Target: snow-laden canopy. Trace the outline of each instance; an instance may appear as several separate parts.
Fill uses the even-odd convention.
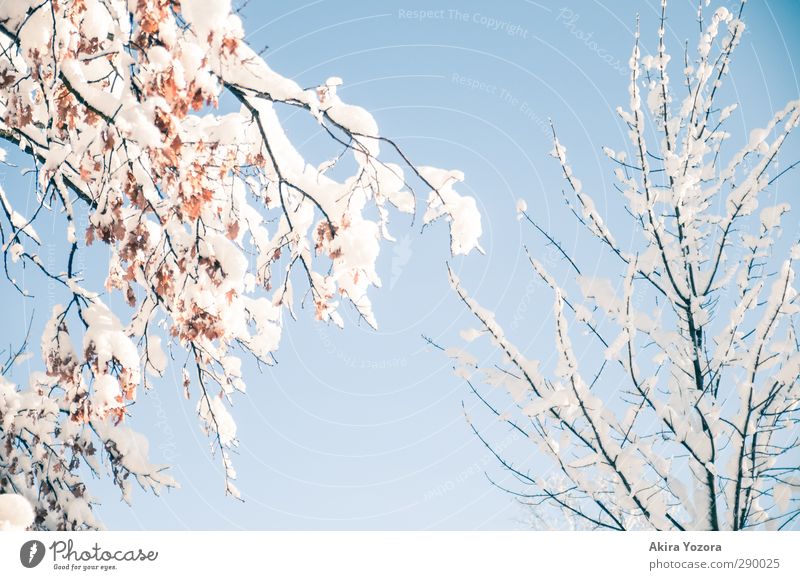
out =
[[[464,255],[477,246],[482,226],[474,199],[455,192],[462,173],[412,165],[394,143],[380,135],[375,119],[364,109],[343,102],[336,91],[343,81],[335,77],[308,89],[276,72],[243,40],[243,24],[225,0],[19,0],[0,4],[0,136],[31,156],[36,165],[36,197],[15,208],[16,194],[0,190],[3,214],[2,247],[6,272],[12,284],[14,268],[30,266],[64,287],[71,299],[55,308],[40,341],[45,366],[23,390],[3,380],[0,388],[0,492],[24,494],[36,508],[36,528],[83,528],[97,525],[79,468],[84,463],[97,472],[104,472],[103,456],[127,500],[133,481],[156,491],[176,484],[162,466],[149,463],[147,438],[126,426],[124,418],[149,374],[162,375],[168,363],[164,340],[182,346],[190,355],[183,371],[186,396],[194,399],[202,425],[216,442],[226,466],[226,491],[238,497],[227,449],[236,445],[236,426],[228,406],[232,393],[244,389],[240,356],[245,352],[268,364],[279,345],[283,319],[298,299],[312,306],[318,320],[342,325],[339,303],[349,300],[366,323],[376,326],[368,289],[381,284],[375,265],[384,240],[390,241],[390,208],[413,214],[417,204],[406,178],[429,189],[424,222],[444,217],[451,225],[451,252]],[[283,130],[278,108],[297,108],[311,117],[338,150],[338,156],[316,168],[306,161]],[[68,260],[55,269],[38,255],[42,242],[36,218],[47,212],[63,213]],[[92,288],[75,264],[84,244],[104,243],[111,249],[105,288]],[[107,296],[120,291],[133,309],[130,317],[110,311]],[[238,110],[224,115],[215,109],[223,93],[239,104]],[[401,165],[381,160],[381,149],[387,150]]]

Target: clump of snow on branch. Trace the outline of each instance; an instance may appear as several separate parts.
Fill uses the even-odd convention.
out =
[[[12,493],[0,494],[0,531],[22,531],[30,527],[33,523],[35,515],[30,502],[23,495]]]

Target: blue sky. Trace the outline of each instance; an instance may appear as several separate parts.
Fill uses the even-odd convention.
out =
[[[655,46],[659,1],[475,2],[350,2],[326,0],[304,3],[282,1],[250,3],[242,12],[250,43],[264,52],[270,66],[304,86],[314,86],[331,76],[343,77],[342,97],[373,112],[384,134],[396,140],[415,163],[464,170],[467,179],[461,190],[475,196],[483,213],[485,254],[450,261],[470,290],[505,323],[509,335],[531,357],[549,358],[551,295],[533,280],[522,245],[557,269],[558,262],[531,228],[515,218],[515,200],[525,198],[532,214],[581,258],[602,267],[561,202],[560,168],[552,158],[548,119],[552,119],[569,152],[572,166],[612,224],[624,224],[611,183],[613,169],[601,154],[602,145],[623,149],[627,137],[613,110],[627,100],[627,66],[638,9],[645,47]],[[447,283],[448,239],[444,223],[420,230],[421,220],[398,214],[392,224],[398,244],[384,247],[378,271],[385,287],[372,293],[379,331],[369,329],[346,307],[346,329],[319,325],[306,310],[286,325],[277,366],[262,371],[247,364],[248,394],[234,399],[241,444],[235,457],[244,504],[225,497],[221,467],[198,426],[193,403],[183,401],[177,366],[149,395],[140,397],[132,425],[149,434],[153,460],[171,464],[182,487],[159,498],[138,492],[130,509],[107,482],[95,482],[95,491],[105,500],[99,514],[111,529],[514,529],[525,514],[512,499],[489,484],[483,471],[502,482],[507,476],[470,431],[462,410],[477,406],[464,383],[453,375],[450,361],[423,341],[423,333],[444,345],[460,344],[457,332],[473,324]],[[748,3],[745,12],[747,32],[735,58],[725,97],[740,104],[730,128],[746,134],[800,93],[793,56],[800,55],[799,6],[793,0]],[[51,292],[41,278],[29,271],[24,281],[37,298],[24,300],[4,286],[0,293],[7,306],[2,344],[17,342],[34,306],[38,326],[50,308],[40,299]],[[680,54],[685,39],[696,42],[695,2],[676,0],[669,4],[667,45]],[[326,140],[302,115],[286,110],[286,126],[300,149],[314,162],[324,160]],[[506,428],[479,415],[481,427],[497,445],[519,446]],[[31,192],[29,181],[5,167],[4,188],[17,197]],[[796,192],[798,177],[790,174],[777,192]],[[787,149],[788,163],[800,156],[796,135]],[[91,256],[88,265],[102,268],[102,252]],[[26,365],[16,368],[14,380],[25,381]]]

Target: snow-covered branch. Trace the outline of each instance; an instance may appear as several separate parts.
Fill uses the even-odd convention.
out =
[[[462,173],[413,165],[396,143],[380,134],[375,119],[363,108],[345,103],[337,93],[342,81],[334,76],[309,89],[276,72],[245,42],[242,22],[227,1],[179,0],[23,0],[0,4],[0,137],[31,157],[36,169],[36,200],[0,190],[5,275],[15,284],[13,270],[31,264],[63,287],[67,304],[56,307],[40,342],[46,371],[33,377],[25,390],[4,381],[0,395],[0,492],[22,493],[37,507],[36,528],[95,527],[90,499],[77,472],[82,463],[101,473],[101,454],[127,500],[131,480],[156,491],[176,483],[147,460],[147,440],[124,425],[141,386],[149,386],[147,374],[163,375],[169,362],[164,348],[182,348],[188,355],[183,390],[196,399],[200,423],[221,455],[226,471],[226,491],[237,496],[229,451],[238,443],[231,407],[234,392],[246,389],[240,361],[244,353],[270,365],[281,338],[284,316],[308,304],[318,320],[342,326],[341,303],[349,302],[363,321],[377,327],[369,292],[382,284],[375,265],[383,243],[393,241],[389,225],[392,209],[413,215],[418,206],[409,182],[429,189],[424,222],[442,218],[450,222],[452,254],[465,254],[480,246],[481,220],[473,198],[460,195],[454,187],[463,177]],[[307,161],[284,130],[280,117],[286,108],[304,110],[328,138],[333,157],[320,164]],[[39,215],[62,214],[67,257],[59,270],[39,258],[40,234],[35,227]],[[104,288],[91,288],[75,257],[93,242],[106,244],[111,251]],[[109,294],[120,292],[132,310],[126,315],[109,310]],[[223,100],[237,104],[223,114],[218,105]],[[19,207],[38,208],[26,216]]]
[[[800,398],[800,362],[796,324],[799,305],[793,264],[800,255],[800,246],[780,241],[782,219],[792,210],[788,199],[765,207],[774,183],[794,165],[781,169],[779,152],[800,121],[800,99],[767,116],[765,127],[751,131],[744,146],[725,157],[720,148],[731,135],[724,128],[736,105],[721,104],[721,87],[744,30],[741,10],[716,9],[703,23],[694,61],[681,59],[685,96],[679,98],[671,80],[672,61],[665,42],[666,5],[663,1],[654,54],[644,56],[637,25],[630,62],[629,104],[616,110],[628,129],[628,148],[632,153],[603,148],[613,164],[625,211],[638,238],[630,248],[619,244],[608,219],[598,210],[592,192],[572,171],[565,148],[553,128],[553,152],[568,186],[565,199],[582,230],[605,254],[601,269],[618,264],[617,274],[585,275],[599,264],[583,264],[580,255],[569,255],[554,233],[543,230],[524,203],[517,209],[563,260],[564,275],[552,273],[531,255],[532,276],[542,280],[554,296],[554,365],[527,358],[452,274],[452,286],[482,327],[465,338],[491,337],[503,360],[485,367],[463,349],[450,349],[460,376],[469,377],[470,387],[492,414],[525,434],[538,453],[525,469],[508,454],[496,455],[523,487],[512,491],[539,514],[538,521],[552,521],[553,510],[562,514],[561,527],[625,529],[742,529],[796,526],[800,488],[800,442],[795,429]],[[507,387],[514,404],[502,410],[476,387],[480,379],[488,385]],[[472,421],[473,429],[487,446],[492,447]]]

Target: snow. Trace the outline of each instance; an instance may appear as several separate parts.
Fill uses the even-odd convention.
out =
[[[35,515],[32,505],[24,496],[13,493],[0,494],[0,531],[22,531],[30,527],[33,523]]]
[[[474,249],[484,253],[478,241],[482,234],[481,216],[478,210],[475,198],[468,196],[462,196],[453,189],[453,185],[464,180],[463,172],[453,170],[449,171],[432,167],[422,166],[417,168],[422,176],[430,185],[434,189],[428,195],[428,206],[423,219],[426,224],[444,216],[450,221],[451,237],[451,250],[454,255],[465,255]]]
[[[107,117],[113,118],[122,107],[121,102],[112,94],[90,84],[84,76],[84,70],[78,62],[74,60],[65,60],[61,65],[60,70],[69,83],[73,90],[77,91],[88,104],[94,109],[100,112]]]
[[[84,311],[84,318],[88,325],[83,341],[84,349],[93,348],[96,354],[99,368],[103,369],[112,359],[117,361],[122,367],[131,372],[135,383],[138,383],[139,371],[139,354],[135,345],[125,333],[119,320],[101,301],[96,301]]]
[[[524,199],[521,198],[517,200],[516,207],[517,219],[521,219],[523,216],[522,214],[526,212],[528,208],[527,203]]]
[[[525,406],[522,412],[529,417],[535,417],[554,408],[565,407],[569,405],[573,402],[569,392],[565,389],[555,389],[546,397],[540,398]]]
[[[129,501],[132,480],[153,488],[174,483],[147,459],[148,438],[111,419],[77,414],[84,392],[97,415],[117,406],[123,391],[141,381],[140,367],[161,375],[170,363],[160,337],[176,337],[170,347],[197,347],[202,383],[191,384],[201,424],[221,447],[235,446],[237,429],[230,410],[235,392],[246,390],[239,345],[269,363],[280,344],[284,315],[296,300],[323,321],[344,324],[337,307],[348,299],[370,325],[377,326],[369,292],[381,285],[378,267],[393,209],[414,214],[417,201],[409,187],[430,186],[423,221],[449,221],[451,254],[459,256],[480,248],[483,226],[477,198],[458,193],[462,171],[384,163],[377,155],[393,146],[382,140],[375,117],[358,105],[345,102],[342,78],[332,76],[310,91],[274,70],[248,45],[229,1],[184,0],[181,13],[188,31],[168,11],[158,26],[159,43],[129,53],[121,43],[138,23],[147,3],[105,4],[91,0],[80,20],[59,28],[56,51],[78,50],[78,39],[94,31],[107,58],[63,57],[60,69],[74,92],[114,121],[80,119],[55,140],[48,108],[65,87],[60,79],[39,85],[30,75],[34,49],[48,55],[51,30],[48,10],[34,11],[21,36],[22,50],[7,59],[20,75],[20,85],[2,89],[5,104],[17,96],[33,106],[31,122],[25,122],[32,152],[42,158],[42,179],[69,180],[95,198],[88,215],[96,244],[104,240],[112,257],[107,293],[75,274],[64,283],[81,300],[62,321],[64,306],[56,308],[41,337],[47,373],[32,373],[28,389],[0,381],[3,426],[32,446],[13,450],[26,476],[33,464],[56,463],[75,445],[93,441],[99,454],[82,458],[99,466],[97,455],[134,475],[120,486]],[[628,110],[618,109],[628,128],[633,159],[604,147],[609,158],[642,168],[638,171],[613,164],[629,210],[645,227],[632,231],[641,247],[622,252],[598,208],[603,206],[567,163],[566,147],[554,139],[553,152],[572,188],[567,201],[614,260],[621,259],[620,271],[606,272],[606,261],[591,264],[569,300],[563,278],[533,260],[535,272],[554,292],[555,350],[541,362],[524,357],[491,313],[472,299],[451,271],[451,285],[478,321],[459,335],[468,344],[485,334],[504,366],[483,368],[486,360],[465,349],[448,349],[459,375],[509,391],[514,412],[542,418],[540,443],[545,453],[568,453],[567,478],[586,489],[586,500],[619,494],[618,507],[635,515],[637,498],[652,511],[652,523],[669,528],[665,515],[675,499],[659,492],[643,497],[644,489],[679,488],[678,472],[734,477],[725,457],[710,463],[709,434],[729,442],[721,456],[747,444],[734,432],[758,427],[745,408],[749,395],[766,402],[770,384],[786,385],[772,406],[791,405],[799,364],[793,327],[798,308],[792,263],[777,268],[781,219],[790,206],[762,196],[777,168],[769,163],[800,118],[797,103],[790,103],[764,127],[743,136],[747,144],[724,162],[726,132],[709,129],[730,116],[737,105],[712,102],[718,70],[727,73],[728,60],[711,53],[736,44],[744,26],[722,7],[707,19],[688,70],[689,96],[673,106],[666,69],[671,56],[632,54]],[[278,113],[287,108],[341,135],[356,148],[323,164],[307,162]],[[1,189],[1,208],[19,234],[7,237],[10,260],[46,264],[32,249],[42,239]],[[628,412],[621,424],[600,394],[607,377],[589,388],[603,354],[622,379],[611,387],[642,402],[642,418]],[[36,505],[48,507],[48,523],[62,516],[92,526],[90,501],[44,495]],[[716,407],[710,392],[700,398],[692,379],[694,361],[701,361],[705,378],[719,372],[724,384],[736,384]],[[81,241],[81,214],[74,210],[68,199],[47,198],[43,211],[66,213],[68,241]],[[209,109],[233,83],[241,87],[240,111],[223,115]],[[19,26],[31,2],[0,5],[4,26]],[[709,504],[702,491],[682,507],[703,526]],[[617,472],[601,454],[587,453],[566,425],[574,426],[597,449],[604,447],[617,461]],[[642,112],[644,89],[649,110],[671,109],[666,127]],[[688,339],[687,312],[703,331],[703,350]],[[160,94],[133,94],[131,69],[148,92],[164,84]],[[136,304],[132,313],[115,305],[129,287]],[[236,477],[228,454],[222,451],[226,479]],[[787,490],[775,488],[771,500],[786,506]],[[231,167],[248,167],[249,176],[231,178]],[[657,71],[642,90],[642,67]],[[675,239],[677,207],[681,209],[681,241]],[[768,492],[754,512],[772,509]],[[629,475],[634,490],[625,490],[618,475]],[[584,356],[586,344],[597,346],[597,357]],[[91,80],[114,77],[113,89]],[[517,215],[529,210],[526,200],[517,200]],[[39,417],[21,412],[29,407],[47,411]],[[565,308],[580,322],[580,339]],[[719,249],[719,274],[709,272]],[[720,231],[736,232],[723,246]],[[80,161],[102,158],[99,169]],[[648,145],[644,136],[668,132]],[[697,355],[706,348],[714,353],[710,361]],[[708,433],[698,421],[699,412],[708,419]],[[71,482],[82,481],[77,473],[62,473]],[[800,256],[795,244],[783,258]],[[648,376],[654,365],[663,365],[658,376]],[[236,488],[226,481],[227,492],[239,498]],[[701,282],[695,292],[689,274]],[[750,256],[758,267],[747,271]]]
[[[18,243],[13,243],[9,249],[9,253],[12,259],[12,262],[17,263],[20,257],[24,252],[24,247]]]
[[[619,354],[620,350],[625,346],[629,339],[627,332],[623,330],[614,340],[605,351],[605,356],[606,360],[612,360],[616,359]]]
[[[259,356],[266,359],[270,353],[277,349],[280,341],[281,333],[281,327],[279,323],[280,310],[268,299],[262,297],[255,299],[246,299],[245,306],[251,318],[255,321],[257,332],[248,342],[248,346]]]
[[[218,435],[222,445],[228,447],[236,444],[236,423],[220,397],[215,397],[203,396],[198,403],[197,408],[197,412],[205,424],[207,430]]]
[[[0,201],[12,225],[17,229],[21,231],[38,244],[41,244],[41,239],[36,231],[30,221],[15,210],[8,199],[5,192],[1,186],[0,188]]]
[[[723,122],[735,111],[739,104],[734,103],[725,107],[720,111],[719,122]]]
[[[205,40],[210,31],[220,26],[227,18],[231,11],[231,5],[230,0],[185,0],[181,2],[181,12],[183,16],[196,33],[198,38]]]
[[[614,288],[608,279],[601,277],[595,277],[579,276],[577,281],[585,298],[594,300],[601,308],[607,312],[611,312],[615,309],[618,299]]]
[[[779,264],[779,259],[800,257],[798,245],[779,244],[782,216],[791,209],[767,187],[782,167],[773,162],[788,133],[800,123],[799,105],[789,102],[766,126],[745,134],[746,146],[732,153],[720,145],[732,135],[714,128],[731,116],[737,104],[720,105],[717,90],[728,71],[727,49],[736,47],[744,27],[729,10],[722,7],[704,20],[695,63],[687,68],[689,94],[673,107],[673,95],[688,92],[671,88],[666,70],[670,55],[641,56],[639,46],[632,51],[629,110],[617,109],[627,127],[634,160],[612,165],[633,225],[630,254],[617,245],[594,201],[567,162],[566,147],[555,138],[551,154],[558,160],[573,195],[565,198],[593,243],[607,251],[609,260],[586,266],[584,276],[551,275],[532,257],[535,272],[554,293],[555,350],[541,366],[531,366],[504,333],[492,314],[480,307],[451,272],[451,284],[502,355],[480,362],[485,384],[495,387],[511,383],[503,374],[519,377],[509,392],[514,402],[510,416],[532,417],[535,422],[519,421],[554,470],[563,472],[574,492],[562,496],[580,506],[597,498],[634,517],[619,516],[624,525],[637,517],[647,527],[673,529],[672,515],[688,529],[708,529],[711,490],[703,484],[709,475],[727,496],[716,504],[722,528],[730,527],[734,486],[724,484],[740,477],[745,489],[764,489],[761,501],[748,504],[749,524],[756,525],[791,508],[791,494],[784,488],[768,491],[773,483],[760,477],[755,466],[795,466],[778,452],[751,447],[756,430],[772,440],[783,428],[767,424],[796,404],[798,357],[795,315],[800,312],[792,263]],[[567,321],[565,307],[581,322],[592,324],[579,340]],[[693,340],[689,322],[702,331],[702,347]],[[625,155],[604,147],[605,156],[618,162]],[[584,297],[565,299],[574,282]],[[697,389],[695,363],[699,364],[705,389]],[[667,36],[663,25],[659,28],[659,53]],[[643,85],[651,115],[643,114]],[[545,498],[538,478],[530,487]],[[761,405],[769,406],[773,414],[759,416]],[[669,110],[666,124],[659,118],[664,107]],[[642,67],[657,72],[642,79]],[[615,416],[618,409],[626,413],[622,422]],[[718,394],[710,377],[720,380]],[[595,456],[585,448],[608,452]],[[723,245],[721,232],[730,232]]]
[[[232,482],[228,481],[226,484],[226,488],[228,493],[234,498],[237,499],[241,499],[241,493],[239,490]]]
[[[133,398],[145,372],[162,376],[171,362],[162,343],[169,336],[171,349],[190,349],[207,382],[186,385],[199,399],[200,424],[223,446],[235,445],[236,427],[228,408],[235,391],[247,390],[238,346],[270,365],[281,341],[284,307],[294,316],[292,280],[302,268],[311,287],[298,289],[297,296],[312,296],[317,318],[343,326],[339,303],[348,299],[368,323],[377,327],[368,292],[382,284],[376,268],[385,241],[393,239],[388,230],[391,204],[401,212],[415,213],[417,201],[411,187],[420,184],[419,176],[400,151],[403,166],[378,159],[381,143],[376,119],[362,107],[342,100],[342,78],[332,76],[311,90],[274,70],[247,44],[240,19],[232,13],[230,0],[185,0],[177,13],[134,1],[106,4],[89,0],[77,20],[68,5],[54,4],[60,77],[42,85],[28,73],[50,49],[51,13],[23,2],[0,7],[3,22],[12,30],[30,15],[21,37],[23,51],[8,58],[20,81],[3,89],[3,102],[32,104],[31,119],[24,122],[32,153],[42,158],[40,190],[52,178],[62,199],[47,197],[42,210],[66,213],[68,243],[107,243],[110,258],[105,293],[90,279],[55,271],[79,301],[55,308],[43,332],[41,345],[48,373],[32,374],[30,389],[21,394],[3,386],[4,425],[27,429],[56,446],[47,460],[58,466],[77,440],[101,452],[81,458],[98,470],[102,461],[111,461],[125,501],[131,501],[132,481],[155,491],[175,482],[147,460],[148,441],[114,412]],[[352,141],[355,170],[347,163],[314,167],[298,150],[278,113],[284,103],[301,106],[297,111]],[[452,253],[465,253],[478,246],[482,229],[475,199],[455,193],[452,182],[464,179],[460,172],[444,172],[446,182],[437,183],[438,214],[451,221]],[[40,267],[50,267],[27,244],[41,241],[36,231],[1,192],[2,208],[20,234],[8,238],[11,263],[28,259]],[[89,500],[69,500],[46,493],[38,502],[49,509],[47,526],[67,517],[73,527],[95,526]],[[129,52],[121,39],[134,37],[156,25],[159,41]],[[224,114],[211,109],[234,84],[240,111]],[[72,207],[75,192],[66,190],[65,182],[81,189],[77,199],[92,198],[88,212],[89,231],[82,229],[84,205]],[[51,108],[67,97],[67,127],[54,127]],[[15,414],[28,403],[50,411],[39,420]],[[41,444],[19,458],[27,466],[43,459]],[[94,114],[70,118],[77,100],[89,106]],[[117,309],[120,292],[133,309]],[[77,469],[61,476],[81,483]],[[235,475],[225,454],[226,479]],[[245,168],[247,173],[232,177],[232,168]],[[320,225],[330,233],[317,240]],[[203,388],[225,397],[206,395]]]
[[[786,203],[782,203],[777,205],[765,208],[760,212],[760,219],[762,226],[765,230],[776,228],[780,225],[781,216],[791,210],[790,204]]]
[[[773,499],[776,505],[783,511],[787,511],[793,494],[792,487],[782,483],[775,484],[773,491]]]
[[[769,130],[765,128],[755,129],[751,131],[748,143],[748,148],[752,150],[757,149],[766,139],[769,134]]]
[[[445,350],[445,355],[456,360],[461,364],[473,367],[477,366],[478,362],[477,358],[465,350],[458,348],[451,347]]]
[[[320,107],[336,124],[346,128],[357,136],[358,141],[365,145],[372,156],[376,156],[379,151],[378,141],[372,139],[364,139],[364,137],[378,137],[379,135],[377,123],[372,115],[361,107],[344,103],[337,94],[337,89],[342,83],[342,79],[338,77],[331,77],[321,86],[318,92],[321,96],[320,101]]]
[[[101,374],[96,377],[93,385],[94,391],[93,400],[96,406],[97,411],[101,413],[109,409],[120,405],[118,398],[122,397],[122,393],[118,382],[116,378],[107,374]]]
[[[156,493],[164,486],[177,487],[177,482],[170,476],[164,473],[164,466],[152,464],[148,458],[150,445],[148,438],[143,434],[136,431],[124,424],[114,425],[108,420],[91,422],[93,428],[106,445],[111,445],[114,450],[114,458],[124,469],[129,471],[142,486],[146,485],[152,487]],[[126,477],[121,487],[124,500],[130,504],[132,500],[132,492],[131,481]],[[76,508],[76,515],[85,518],[91,515],[90,511],[80,504]]]
[[[469,328],[463,330],[459,333],[462,339],[468,342],[471,342],[478,338],[482,335],[482,330],[473,328]]]
[[[167,357],[162,347],[162,339],[158,336],[152,336],[148,338],[147,353],[149,363],[148,370],[153,373],[160,376],[165,372],[168,362]]]
[[[144,106],[133,104],[129,104],[121,111],[116,120],[116,125],[124,135],[127,135],[142,147],[160,148],[163,144],[163,140],[162,135],[153,123],[153,117]]]

